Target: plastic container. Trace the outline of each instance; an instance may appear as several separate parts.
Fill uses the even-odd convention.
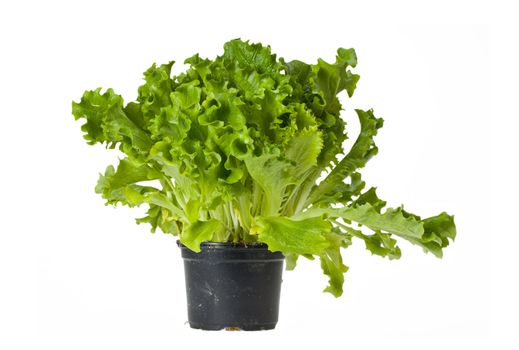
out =
[[[201,246],[201,252],[196,253],[179,243],[184,261],[189,325],[193,328],[208,330],[235,329],[246,330],[266,330],[275,328],[278,320],[280,291],[281,286],[284,256],[279,252],[270,252],[264,243],[252,243],[244,244],[203,242]]]

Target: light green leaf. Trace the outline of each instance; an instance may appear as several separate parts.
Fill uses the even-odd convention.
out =
[[[140,104],[144,118],[148,121],[152,119],[161,112],[161,109],[171,105],[170,93],[174,90],[176,84],[171,80],[171,69],[175,61],[170,61],[169,63],[160,65],[153,64],[144,74],[145,84],[144,84],[138,88],[138,96],[137,100]]]
[[[250,156],[244,159],[248,171],[250,175],[259,185],[265,193],[262,209],[262,214],[267,216],[278,215],[283,200],[285,196],[285,190],[288,185],[296,183],[290,172],[290,163],[279,159],[277,153],[268,153],[260,156]]]
[[[309,199],[308,204],[319,201],[321,197],[325,195],[329,192],[336,186],[343,183],[344,179],[352,174],[358,169],[364,167],[368,160],[372,157],[377,154],[378,150],[374,142],[374,137],[377,133],[377,130],[383,126],[383,120],[376,118],[371,110],[368,111],[356,110],[361,126],[361,131],[356,141],[349,152],[318,186],[315,187]]]
[[[322,146],[322,136],[320,132],[316,131],[306,130],[295,136],[289,143],[286,150],[286,157],[293,162],[294,166],[292,173],[295,178],[299,178],[312,168],[317,165],[317,157],[319,156]]]
[[[340,250],[343,241],[343,237],[333,232],[329,232],[325,236],[329,243],[329,245],[320,256],[321,266],[323,273],[329,276],[329,285],[323,291],[328,292],[337,297],[341,296],[343,292],[344,273],[348,271],[348,267],[343,264],[342,258]]]
[[[159,179],[162,175],[157,171],[146,164],[140,164],[127,158],[125,158],[120,160],[116,172],[112,165],[108,167],[104,176],[101,176],[96,192],[103,193],[122,187],[126,185],[149,180]]]
[[[383,257],[387,257],[391,260],[401,258],[401,253],[400,248],[396,245],[397,241],[391,237],[391,234],[385,233],[378,231],[371,235],[364,234],[362,231],[354,229],[346,225],[341,225],[341,229],[345,230],[349,234],[364,241],[366,249],[375,255]]]
[[[186,216],[190,222],[194,222],[198,220],[200,216],[200,208],[201,204],[199,200],[194,199],[190,199],[187,203],[185,207]]]
[[[136,150],[140,152],[144,152],[150,149],[152,143],[149,134],[144,130],[137,126],[125,113],[123,109],[123,100],[121,96],[114,93],[113,89],[108,89],[104,94],[100,94],[101,88],[91,91],[85,91],[80,103],[72,102],[72,113],[76,120],[83,118],[87,121],[81,128],[85,133],[84,137],[89,144],[104,143],[112,147],[119,142],[123,150],[127,146]]]
[[[267,243],[270,251],[279,251],[288,253],[303,254],[313,254],[320,255],[330,244],[323,235],[331,231],[331,227],[330,223],[320,218],[313,218],[297,221],[287,217],[277,216],[271,217],[256,217],[253,225],[251,229],[251,234],[257,234],[259,241]]]
[[[297,264],[297,261],[299,256],[298,254],[290,253],[286,253],[284,254],[285,258],[286,270],[289,271],[294,270]]]
[[[211,241],[212,237],[225,229],[220,221],[215,219],[211,219],[207,221],[197,221],[189,225],[186,229],[181,236],[181,243],[193,251],[200,252],[200,243],[207,241]]]
[[[277,73],[279,70],[279,65],[276,61],[276,55],[271,54],[270,46],[264,47],[260,44],[251,44],[247,41],[243,41],[239,39],[235,39],[228,42],[224,45],[224,51],[223,59],[229,62],[235,62],[242,68],[250,69],[251,68],[261,73]]]
[[[96,192],[101,194],[107,200],[107,204],[113,204],[120,203],[131,207],[138,206],[144,203],[154,204],[165,209],[169,210],[171,217],[180,218],[184,218],[185,214],[177,207],[176,202],[173,198],[167,198],[159,189],[149,186],[138,185],[140,182],[158,179],[162,178],[161,173],[146,164],[140,164],[127,158],[120,160],[116,171],[113,166],[107,167],[105,174],[100,176],[96,188]]]
[[[158,226],[164,233],[176,235],[180,234],[181,230],[183,226],[182,221],[177,220],[175,217],[171,216],[170,212],[163,207],[155,205],[150,202],[150,206],[147,212],[146,216],[136,219],[136,224],[147,223],[151,225],[151,232],[155,233]]]
[[[445,213],[430,218],[422,219],[418,216],[407,213],[401,208],[388,208],[382,213],[375,207],[368,203],[356,206],[339,208],[311,208],[304,212],[295,215],[294,220],[300,220],[317,217],[322,217],[341,218],[350,223],[354,222],[364,226],[374,231],[396,235],[424,248],[425,251],[430,252],[440,258],[443,254],[442,249],[449,245],[449,238],[454,239],[456,232],[453,217]],[[393,249],[392,242],[387,240],[385,248]],[[385,237],[380,236],[371,239],[380,240],[385,239]],[[390,254],[398,255],[396,251]]]

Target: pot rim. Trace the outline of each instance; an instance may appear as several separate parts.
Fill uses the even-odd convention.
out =
[[[215,242],[205,241],[200,244],[201,248],[214,249],[268,249],[268,244],[261,242]],[[175,241],[179,247],[189,249],[189,248],[180,242],[180,240]]]

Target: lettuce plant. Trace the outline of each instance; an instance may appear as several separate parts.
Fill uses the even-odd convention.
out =
[[[99,179],[96,190],[108,203],[133,206],[148,205],[147,215],[136,222],[150,224],[153,233],[158,227],[165,233],[179,236],[181,242],[194,251],[200,251],[200,242],[265,242],[271,251],[280,251],[287,257],[287,269],[294,269],[298,257],[319,258],[324,273],[329,276],[329,286],[324,290],[336,296],[341,295],[346,268],[341,257],[341,248],[347,248],[355,238],[361,240],[371,253],[396,260],[402,255],[396,239],[404,239],[439,257],[456,235],[453,217],[445,213],[424,219],[401,208],[386,208],[386,202],[378,198],[374,187],[367,189],[359,171],[378,151],[373,139],[384,122],[370,110],[356,110],[361,130],[350,150],[344,150],[342,145],[347,138],[346,126],[340,115],[342,107],[337,95],[344,91],[351,97],[360,78],[350,70],[358,64],[354,49],[338,49],[334,64],[320,59],[314,65],[295,60],[288,62],[271,53],[271,48],[235,39],[225,44],[223,55],[211,60],[195,55],[184,61],[190,67],[180,75],[171,76],[172,62],[158,66],[154,64],[144,74],[145,83],[139,87],[137,100],[126,104],[112,89],[86,91],[79,102],[72,105],[73,117],[86,121],[81,127],[88,144],[101,143],[112,149],[117,148],[125,155],[116,167],[110,165]]]

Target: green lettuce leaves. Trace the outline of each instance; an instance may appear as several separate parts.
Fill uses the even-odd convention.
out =
[[[319,258],[323,272],[330,279],[325,291],[340,297],[347,267],[343,261],[342,250],[359,240],[372,254],[391,259],[400,259],[399,241],[406,240],[439,257],[456,235],[453,217],[445,213],[424,219],[401,208],[387,208],[385,201],[379,199],[374,188],[368,189],[359,172],[378,151],[374,139],[384,122],[370,110],[356,109],[361,130],[350,150],[343,149],[343,143],[348,137],[346,125],[341,116],[343,107],[340,95],[352,97],[360,76],[351,71],[358,65],[354,49],[338,48],[334,63],[319,59],[313,65],[296,60],[288,61],[276,56],[268,46],[235,39],[224,44],[223,54],[213,59],[202,58],[197,54],[184,61],[189,67],[182,74],[171,76],[173,61],[160,65],[154,64],[144,72],[144,84],[139,87],[137,100],[127,103],[111,89],[86,91],[79,102],[72,102],[72,115],[83,122],[81,129],[88,144],[102,144],[123,154],[117,167],[110,165],[99,178],[96,190],[110,205],[145,206],[149,209],[137,222],[149,224],[153,232],[158,228],[165,233],[178,236],[181,242],[195,252],[203,241],[265,242],[271,251],[280,251],[287,257],[287,269],[295,268],[299,255],[309,259]]]

